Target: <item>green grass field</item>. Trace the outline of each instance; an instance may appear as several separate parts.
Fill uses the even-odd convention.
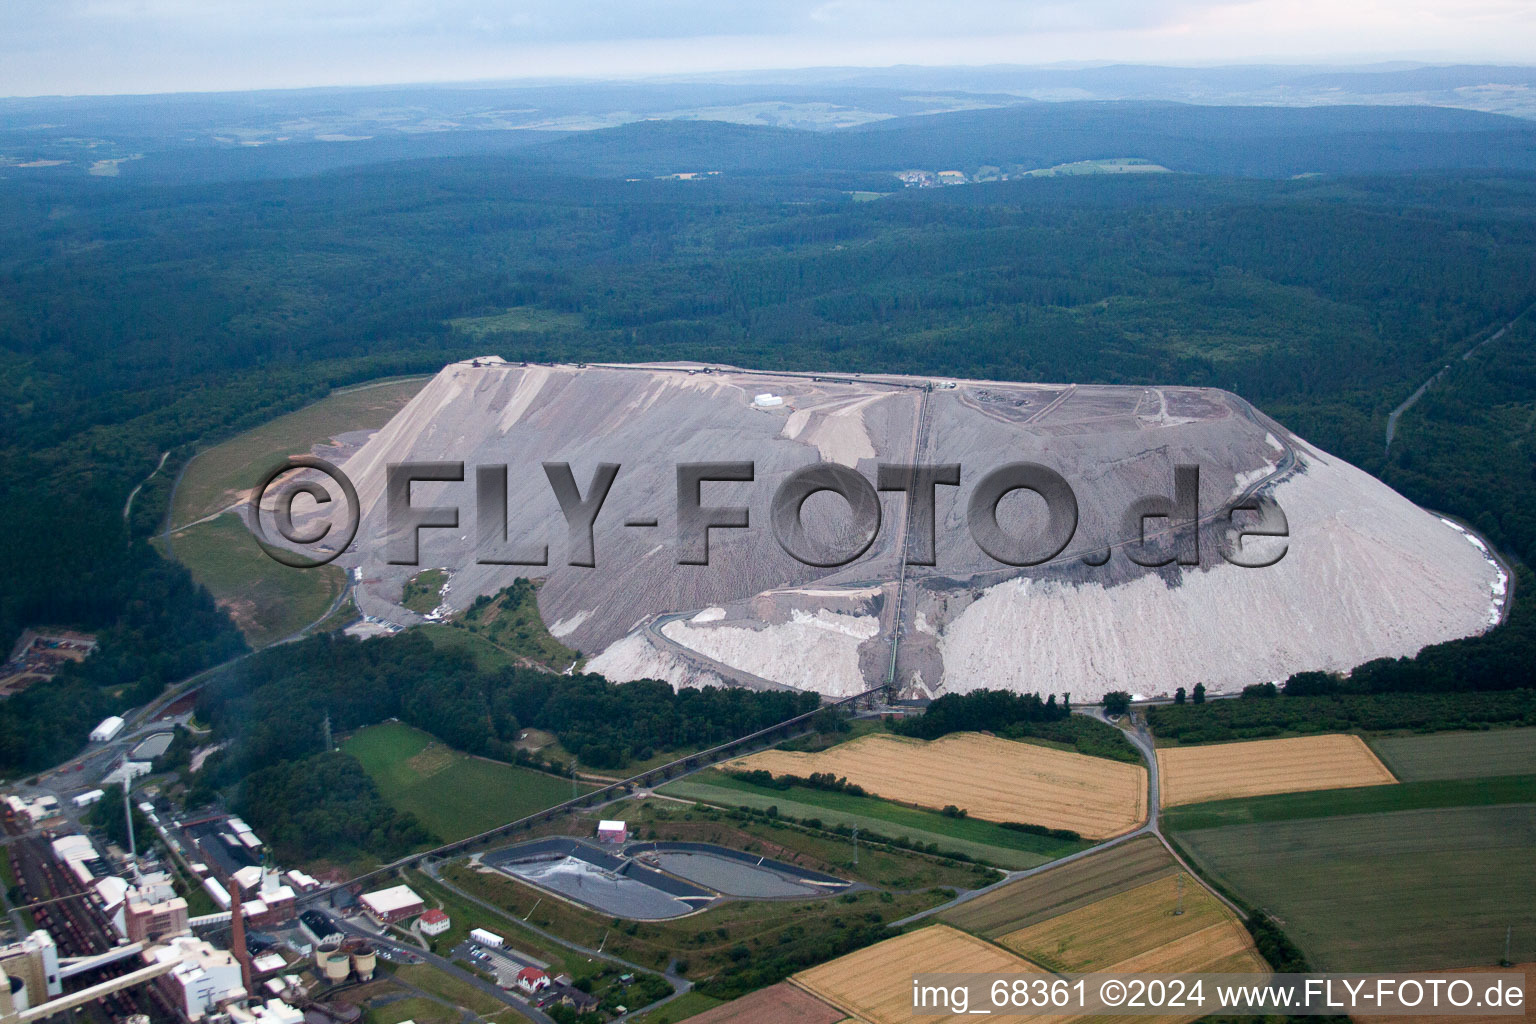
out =
[[[256,485],[263,470],[285,455],[307,453],[312,446],[349,431],[380,428],[426,385],[427,377],[413,377],[345,389],[197,454],[186,467],[175,493],[171,516],[172,526],[181,526],[226,507],[240,498],[241,492]]]
[[[400,810],[412,812],[446,842],[480,833],[568,799],[571,795],[571,782],[523,768],[470,756],[437,743],[430,735],[397,722],[362,729],[347,740],[342,748],[359,760],[385,799]]]
[[[1504,775],[1536,775],[1536,727],[1470,732],[1448,732],[1424,735],[1369,738],[1369,744],[1388,767],[1400,780],[1459,779]]]
[[[297,569],[282,565],[263,553],[239,517],[231,512],[170,535],[169,550],[230,614],[253,649],[283,638],[321,618],[345,585],[345,572],[334,564],[311,569]]]
[[[584,326],[584,318],[578,314],[561,312],[528,306],[509,308],[498,314],[450,319],[448,323],[456,330],[472,337],[479,338],[497,334],[541,331],[561,329],[579,329]]]
[[[482,637],[470,632],[447,624],[437,623],[427,623],[410,628],[416,632],[420,632],[430,640],[435,648],[446,651],[463,651],[471,655],[477,666],[483,670],[493,670],[503,667],[514,667],[520,664],[516,657]]]
[[[537,602],[537,583],[526,578],[519,578],[494,595],[478,599],[452,621],[454,626],[482,637],[510,654],[523,657],[562,672],[580,658],[579,654],[566,646],[549,633],[539,613]]]
[[[661,788],[662,793],[724,806],[777,807],[780,814],[799,819],[817,818],[827,825],[855,825],[864,830],[957,851],[988,864],[1015,869],[1034,867],[1091,845],[1005,829],[996,823],[968,818],[950,818],[936,812],[912,808],[874,797],[860,797],[797,786],[784,791],[760,787],[710,769]]]
[[[420,1024],[452,1024],[460,1019],[460,1014],[453,1008],[427,998],[415,995],[391,1001],[379,1007],[366,1009],[364,1015],[365,1024],[399,1024],[410,1019]]]
[[[1162,826],[1171,833],[1236,825],[1410,810],[1536,802],[1536,775],[1512,775],[1483,778],[1429,780],[1391,785],[1282,794],[1208,802],[1165,809],[1162,813]]]
[[[435,609],[440,602],[442,589],[448,580],[448,570],[440,568],[430,568],[417,573],[408,580],[403,587],[402,604],[408,609],[423,615]]]
[[[427,964],[418,964],[398,967],[395,972],[395,977],[422,990],[478,1015],[495,1013],[506,1008],[505,1004],[463,980]]]
[[[1536,862],[1536,804],[1405,811],[1232,826],[1181,833],[1178,839],[1205,873],[1230,891],[1272,915],[1318,970],[1375,972],[1492,965],[1503,955],[1506,928],[1511,926],[1511,956],[1516,963],[1536,958],[1536,886],[1531,885],[1531,865]]]
[[[690,991],[662,1007],[648,1014],[635,1018],[636,1024],[677,1024],[721,1004],[721,1000],[713,998],[697,991]]]

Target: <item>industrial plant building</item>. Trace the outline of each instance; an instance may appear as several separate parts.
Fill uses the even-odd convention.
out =
[[[393,887],[363,894],[360,900],[366,912],[377,922],[382,925],[395,923],[421,914],[425,909],[423,900],[407,885],[402,884]]]

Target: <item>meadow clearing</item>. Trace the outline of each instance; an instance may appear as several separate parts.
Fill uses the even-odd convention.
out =
[[[366,384],[336,392],[305,407],[283,415],[197,454],[186,466],[175,493],[170,522],[179,527],[245,499],[247,490],[255,486],[264,468],[286,455],[308,453],[312,447],[347,432],[379,429],[427,384],[428,377],[412,377]]]
[[[227,512],[155,540],[163,554],[168,552],[189,569],[196,582],[207,588],[217,603],[228,612],[251,648],[260,648],[294,634],[323,617],[346,585],[345,571],[334,564],[301,571],[281,564],[266,556],[237,513]]]
[[[1018,822],[1074,831],[1087,838],[1105,838],[1134,829],[1146,818],[1147,778],[1144,767],[976,733],[954,733],[931,742],[877,733],[815,753],[769,750],[726,764],[728,770],[765,770],[774,774],[806,777],[814,773],[831,773],[885,799],[937,810],[953,804],[973,817],[1000,822]]]
[[[474,757],[441,744],[426,733],[396,722],[361,729],[343,744],[343,750],[357,758],[387,801],[402,811],[412,812],[445,842],[480,833],[572,798],[571,781],[513,765]],[[584,785],[579,788],[585,793],[594,787]]]

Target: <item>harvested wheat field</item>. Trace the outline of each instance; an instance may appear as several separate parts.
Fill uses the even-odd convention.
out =
[[[781,982],[705,1011],[688,1019],[688,1024],[781,1024],[791,1020],[798,1024],[837,1024],[847,1018],[845,1013],[830,1006],[809,993],[787,982]]]
[[[1153,836],[1142,836],[1000,887],[937,915],[943,922],[989,939],[1021,930],[1174,873],[1178,868],[1169,851]]]
[[[868,1024],[895,1024],[960,1021],[966,1014],[918,1015],[913,1012],[913,974],[922,973],[1034,974],[1041,970],[989,943],[943,925],[934,925],[875,944],[796,975],[790,981],[823,1001]]]
[[[1330,734],[1195,746],[1158,749],[1162,807],[1287,792],[1372,786],[1398,782],[1358,735]]]
[[[1135,829],[1146,817],[1147,776],[1144,767],[976,733],[956,733],[930,742],[881,734],[870,735],[814,754],[771,749],[725,765],[726,769],[759,770],[805,777],[813,773],[831,773],[888,800],[936,809],[954,804],[973,817],[995,821],[1020,822],[1076,831],[1086,838],[1104,838]]]
[[[1177,973],[1204,971],[1261,972],[1267,969],[1255,951],[1247,931],[1228,908],[1194,880],[1177,872],[1043,922],[1005,935],[997,940],[1003,946],[1049,969],[1066,972]]]

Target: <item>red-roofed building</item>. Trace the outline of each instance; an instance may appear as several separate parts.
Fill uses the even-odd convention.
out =
[[[550,978],[545,971],[530,966],[524,968],[518,972],[514,979],[517,987],[526,993],[531,994],[546,988],[551,984]]]
[[[427,910],[421,914],[419,920],[422,933],[432,937],[441,934],[450,928],[451,922],[449,915],[440,909],[434,908]]]

